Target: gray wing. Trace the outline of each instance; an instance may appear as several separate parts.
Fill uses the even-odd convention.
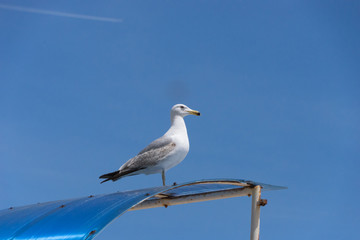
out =
[[[144,153],[148,151],[163,147],[171,143],[172,141],[173,140],[169,137],[163,136],[159,138],[150,143],[150,144],[137,154],[139,155]]]
[[[136,156],[128,161],[120,168],[120,172],[127,172],[129,175],[136,174],[135,172],[143,169],[148,167],[156,165],[158,162],[162,160],[175,148],[176,144],[168,137],[161,137],[151,143],[145,148]]]

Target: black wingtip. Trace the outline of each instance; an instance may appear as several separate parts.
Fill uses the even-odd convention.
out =
[[[117,179],[119,174],[119,170],[105,174],[102,175],[98,178],[101,179],[106,179],[104,180],[99,184],[101,184],[110,180],[113,180],[114,182],[114,179]]]
[[[105,180],[104,180],[101,182],[99,183],[101,184],[110,180],[111,179],[107,179]]]

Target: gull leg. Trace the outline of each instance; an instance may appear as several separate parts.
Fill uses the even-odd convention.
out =
[[[165,186],[165,178],[166,180],[165,176],[165,172],[166,171],[162,170],[162,178],[163,186]]]

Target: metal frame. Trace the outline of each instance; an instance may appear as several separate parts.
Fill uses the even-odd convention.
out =
[[[262,187],[259,185],[255,186],[250,186],[239,188],[227,190],[218,191],[180,196],[173,196],[163,193],[155,195],[155,199],[150,199],[143,202],[135,206],[128,210],[129,211],[141,210],[145,209],[161,207],[165,207],[191,203],[199,202],[222,199],[236,197],[248,196],[252,196],[251,219],[250,240],[258,240],[260,231],[260,207],[267,204],[267,199],[261,199],[261,191]]]

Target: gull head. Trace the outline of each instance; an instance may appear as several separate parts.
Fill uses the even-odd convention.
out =
[[[179,116],[184,117],[188,115],[193,115],[200,116],[200,112],[195,110],[190,109],[190,108],[183,104],[177,104],[173,106],[171,110],[171,115],[174,116],[178,115]]]

